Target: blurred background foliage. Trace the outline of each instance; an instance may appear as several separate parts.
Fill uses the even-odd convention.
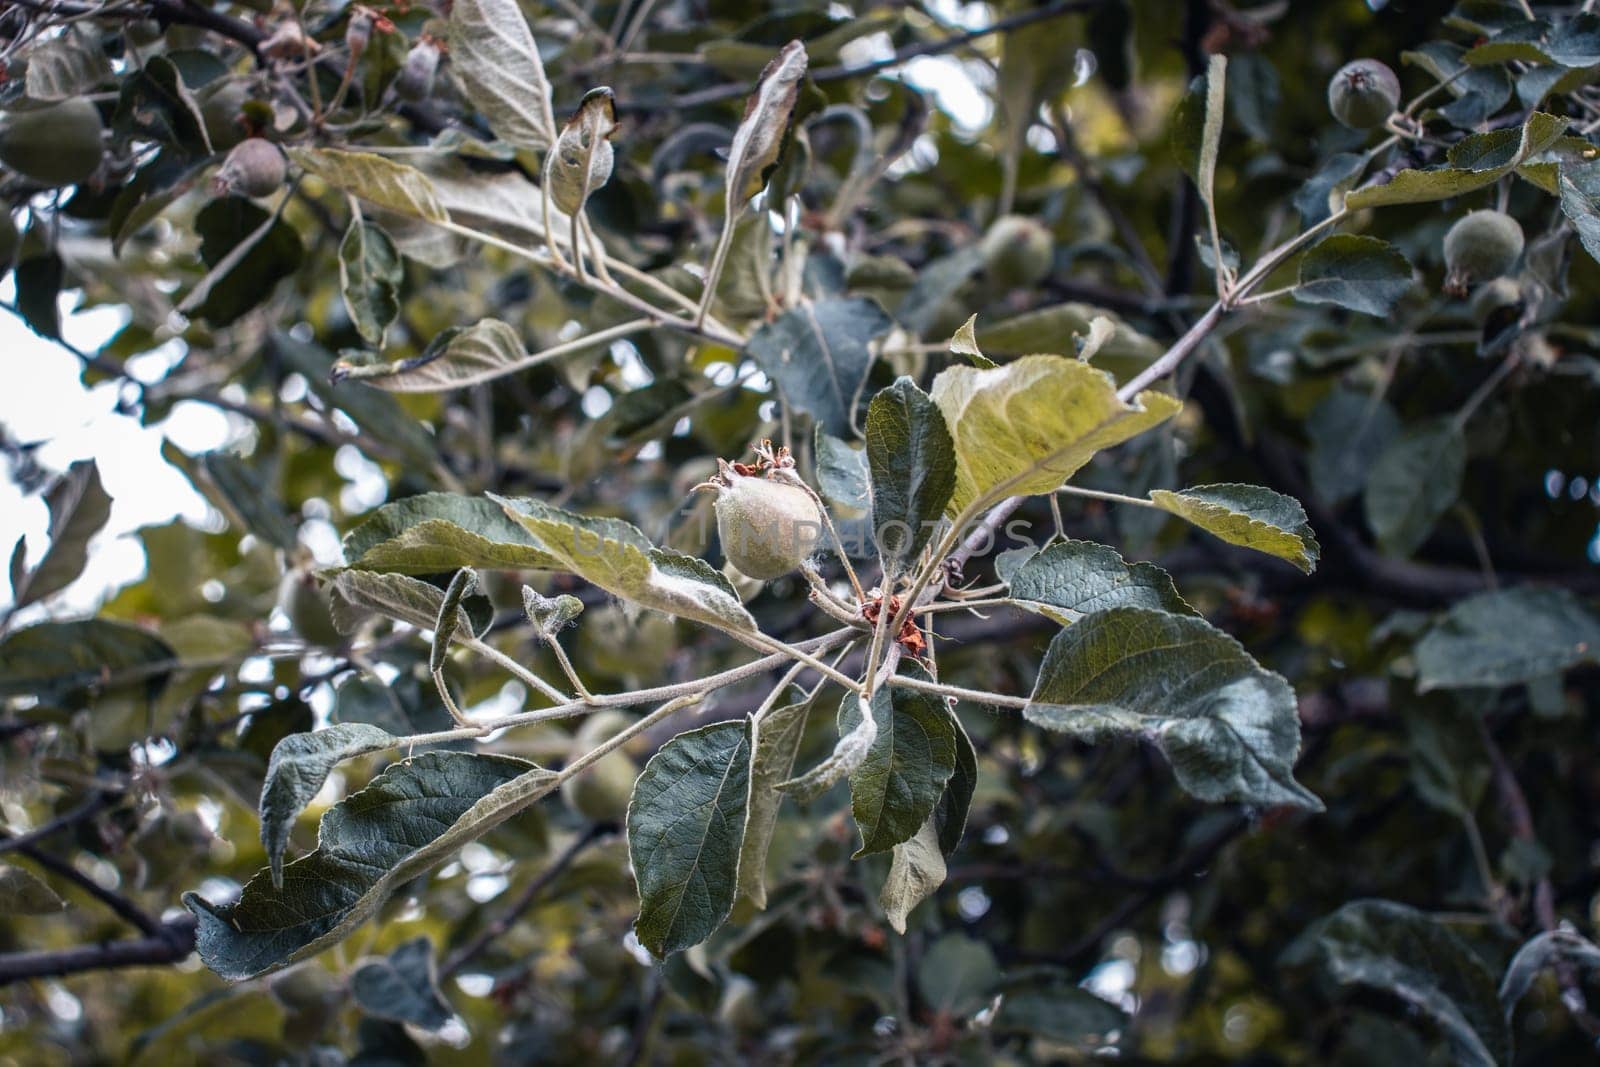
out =
[[[248,131],[279,141],[405,149],[444,179],[538,170],[537,159],[492,145],[444,59],[429,92],[403,94],[395,81],[443,13],[441,1],[376,6],[394,30],[373,33],[339,110],[309,121],[340,90],[352,4],[61,2],[0,11],[5,106],[23,112],[40,41],[60,40],[109,133],[93,175],[60,187],[9,167],[0,176],[9,219],[7,307],[47,338],[61,333],[57,301],[126,309],[126,325],[81,363],[85,386],[113,382],[125,412],[155,426],[186,401],[226,412],[230,439],[216,452],[165,451],[212,507],[211,521],[142,528],[145,573],[87,612],[56,599],[105,517],[95,468],[40,470],[33,441],[5,439],[13,481],[51,497],[60,582],[18,559],[0,659],[0,812],[13,837],[52,832],[7,852],[0,951],[57,951],[128,937],[128,924],[84,884],[112,888],[180,939],[163,964],[20,981],[0,989],[2,1063],[1073,1062],[1107,1050],[1132,1063],[1465,1063],[1437,1000],[1412,1006],[1342,975],[1296,939],[1353,900],[1381,897],[1425,911],[1454,936],[1424,992],[1461,1005],[1460,949],[1496,981],[1526,938],[1559,922],[1591,935],[1596,918],[1599,679],[1593,662],[1505,686],[1418,691],[1415,644],[1454,603],[1492,589],[1543,583],[1591,598],[1600,587],[1600,363],[1591,356],[1599,278],[1547,192],[1508,177],[1506,206],[1530,235],[1526,278],[1546,299],[1460,300],[1441,295],[1443,232],[1468,207],[1491,206],[1499,189],[1363,215],[1355,224],[1404,250],[1419,281],[1387,319],[1283,301],[1233,316],[1177,384],[1190,403],[1171,427],[1098,459],[1084,484],[1121,493],[1213,482],[1258,482],[1305,500],[1325,555],[1315,575],[1220,545],[1161,513],[1069,499],[1065,529],[1164,565],[1190,602],[1296,687],[1305,739],[1297,776],[1328,804],[1322,815],[1204,806],[1183,794],[1151,747],[1064,741],[991,709],[964,709],[982,769],[967,836],[942,891],[895,936],[875,904],[887,860],[857,862],[844,792],[780,817],[769,908],[657,967],[630,937],[637,902],[618,823],[627,792],[601,780],[534,807],[408,886],[350,941],[285,974],[230,986],[185,951],[180,892],[225,898],[264,864],[255,807],[269,753],[282,736],[330,722],[369,722],[409,733],[449,726],[415,633],[380,631],[353,645],[333,629],[313,571],[339,562],[338,538],[377,504],[436,489],[523,494],[633,521],[659,541],[719,560],[691,486],[764,435],[807,443],[753,363],[734,349],[658,329],[454,393],[404,394],[329,378],[331,364],[377,362],[342,299],[339,253],[351,203],[314,177],[262,202],[211,194],[214,165]],[[894,315],[871,385],[947,365],[946,339],[972,314],[989,355],[1066,351],[1096,312],[1124,326],[1103,364],[1123,378],[1161,352],[1211,300],[1198,205],[1171,143],[1173,110],[1210,52],[1229,55],[1229,114],[1216,184],[1221,236],[1248,261],[1315,217],[1318,171],[1369,139],[1329,120],[1327,78],[1349,59],[1373,55],[1398,70],[1408,100],[1435,80],[1401,55],[1441,41],[1462,49],[1493,32],[1472,18],[1517,5],[1410,3],[1125,0],[1051,5],[570,0],[525,6],[564,118],[596,84],[617,93],[616,171],[588,212],[613,251],[686,292],[721,228],[724,150],[752,81],[784,41],[806,41],[811,70],[772,189],[799,197],[784,237],[812,250],[804,285],[871,295]],[[440,332],[493,315],[515,325],[530,352],[621,322],[628,309],[522,260],[379,214],[406,259],[382,361],[418,356]],[[595,691],[679,682],[739,659],[687,623],[625,613],[573,579],[540,578],[590,604],[567,649]],[[1515,349],[1518,362],[1464,421],[1465,473],[1406,552],[1375,548],[1366,476],[1396,436],[1459,412]],[[972,686],[1027,693],[1050,630],[1043,620],[999,612],[942,628],[941,672]],[[1517,1063],[1586,1062],[1595,1046],[1579,965],[1543,975],[1512,1017]],[[552,677],[558,667],[519,619],[517,582],[491,578],[496,647]],[[461,706],[514,711],[535,698],[489,664],[452,664]],[[803,582],[780,581],[749,606],[770,633],[815,633]],[[544,725],[499,737],[495,749],[556,764],[575,749],[569,728]],[[380,755],[344,764],[311,810],[314,815],[383,766]],[[729,318],[759,318],[764,308],[733,270],[716,304]],[[1582,85],[1549,107],[1590,128],[1600,110]],[[1005,215],[1030,219],[1049,239],[986,240]],[[761,696],[755,687],[722,694],[708,716],[747,714]],[[1438,159],[1427,139],[1385,157],[1392,169]],[[821,758],[833,741],[821,715],[802,758]],[[1409,491],[1433,499],[1437,470],[1422,462]],[[219,271],[226,252],[269,223],[270,235]],[[624,758],[636,768],[665,737],[649,735]],[[1042,499],[1022,514],[1040,531],[1053,521]]]

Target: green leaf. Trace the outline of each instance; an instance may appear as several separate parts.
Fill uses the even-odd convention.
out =
[[[1143,367],[1164,353],[1164,346],[1129,326],[1120,316],[1092,305],[1070,302],[1042,307],[978,329],[978,339],[989,354],[1018,356],[1036,353],[1071,351],[1073,337],[1087,336],[1096,318],[1111,321],[1114,333],[1099,347],[1096,359],[1120,373]]]
[[[382,228],[357,216],[348,227],[339,249],[340,286],[346,309],[359,334],[371,345],[382,347],[389,326],[399,316],[399,291],[405,274],[400,256],[392,240]]]
[[[403,461],[429,471],[438,461],[435,442],[431,433],[391,395],[357,382],[334,383],[332,379],[333,359],[328,353],[315,345],[298,341],[288,333],[278,332],[271,336],[272,351],[289,368],[299,372],[306,378],[311,391],[324,405],[341,409],[371,438],[384,445]]]
[[[425,753],[391,766],[322,817],[318,849],[284,867],[282,889],[274,888],[268,871],[260,872],[246,884],[238,902],[220,907],[191,892],[184,895],[184,903],[198,919],[197,946],[203,962],[221,977],[237,981],[262,975],[313,955],[343,939],[374,913],[393,890],[440,863],[460,846],[480,836],[554,789],[557,775],[521,760],[500,756],[442,751]]]
[[[659,959],[701,943],[723,923],[732,908],[738,883],[738,865],[745,833],[751,768],[751,740],[748,720],[714,724],[673,737],[649,761],[637,781],[627,812],[628,847],[641,902],[636,932],[640,942]]]
[[[942,413],[956,450],[956,486],[946,510],[952,517],[1014,494],[1032,495],[1054,492],[1102,449],[1118,444],[1169,418],[1181,408],[1179,400],[1150,390],[1140,394],[1132,405],[1117,399],[1115,382],[1108,374],[1080,361],[1051,355],[1029,355],[995,369],[953,366],[940,373],[933,382],[932,398]]]
[[[1500,688],[1533,682],[1546,675],[1558,674],[1585,662],[1600,663],[1600,616],[1583,605],[1574,595],[1563,589],[1524,586],[1485,593],[1458,602],[1416,644],[1417,683],[1420,690],[1484,687]]]
[[[536,500],[503,498],[490,494],[510,518],[522,525],[566,569],[618,597],[637,605],[725,629],[750,632],[757,626],[726,578],[706,561],[653,546],[638,529],[619,519],[584,516]]]
[[[448,37],[452,68],[462,83],[467,101],[478,111],[498,138],[521,149],[541,151],[555,144],[557,133],[549,85],[539,52],[525,17],[516,0],[459,0],[451,6]]]
[[[1273,127],[1282,97],[1281,81],[1270,59],[1258,52],[1241,51],[1230,59],[1227,87],[1227,104],[1236,122],[1253,140],[1268,144],[1273,143]]]
[[[1225,113],[1227,57],[1221,53],[1209,56],[1206,78],[1205,117],[1202,127],[1195,181],[1202,201],[1208,205],[1215,205],[1215,173]]]
[[[956,767],[956,730],[951,713],[938,695],[884,684],[873,694],[870,713],[876,730],[864,758],[850,775],[852,811],[863,841],[854,858],[888,850],[914,836],[933,813]],[[839,732],[849,737],[861,722],[860,698],[848,693],[839,710]]]
[[[212,200],[195,217],[194,227],[201,237],[200,258],[208,268],[226,267],[220,275],[210,273],[201,284],[208,285],[194,312],[215,327],[226,327],[270,298],[278,284],[300,268],[304,249],[295,227],[280,219],[273,221],[271,214],[251,201],[238,197],[223,197]],[[253,240],[242,257],[235,258],[240,245]]]
[[[955,729],[955,767],[933,815],[938,844],[943,854],[947,856],[954,853],[961,843],[978,781],[977,753],[959,718],[952,714],[950,719]]]
[[[1115,1042],[1117,1034],[1128,1027],[1128,1013],[1078,985],[1076,978],[1067,971],[1055,968],[1040,968],[1009,978],[1001,988],[1003,999],[993,1025],[1000,1032],[1036,1035],[1069,1045],[1091,1055]]]
[[[1466,447],[1460,429],[1451,420],[1441,419],[1409,427],[1380,454],[1369,473],[1363,501],[1366,518],[1381,547],[1388,554],[1401,557],[1410,556],[1426,540],[1436,522],[1457,501],[1465,471]]]
[[[790,779],[813,701],[805,700],[777,707],[769,708],[751,720],[751,757],[747,822],[738,863],[738,888],[740,897],[749,900],[758,910],[766,907],[766,862],[783,796],[779,786]]]
[[[1472,134],[1451,147],[1448,154],[1449,166],[1431,170],[1402,169],[1386,184],[1354,190],[1346,198],[1346,209],[1353,210],[1396,204],[1417,203],[1453,198],[1492,184],[1513,170],[1524,161],[1550,148],[1566,131],[1569,119],[1534,111],[1522,127]]]
[[[319,792],[334,767],[345,760],[391,747],[397,740],[387,732],[363,723],[340,723],[312,733],[295,733],[282,738],[272,750],[260,798],[260,836],[269,861],[273,887],[281,889],[284,851],[295,819]]]
[[[1572,68],[1588,68],[1600,63],[1600,15],[1585,11],[1559,23],[1549,39],[1547,52],[1552,62]]]
[[[27,916],[51,914],[66,910],[67,903],[45,883],[25,869],[0,863],[0,906],[6,914]]]
[[[1508,1019],[1539,973],[1563,961],[1569,964],[1578,964],[1590,971],[1600,969],[1600,948],[1574,931],[1566,929],[1557,929],[1537,934],[1521,947],[1508,965],[1499,990],[1499,997]]]
[[[430,1032],[440,1031],[455,1015],[438,988],[432,945],[427,937],[418,937],[400,944],[388,956],[363,962],[352,972],[349,982],[352,999],[365,1015],[388,1021],[413,1025]]]
[[[819,425],[815,437],[815,462],[819,493],[831,507],[841,507],[860,515],[868,514],[871,504],[871,486],[868,460],[865,449],[854,447],[847,441],[827,433]]]
[[[853,775],[866,759],[876,740],[878,730],[876,716],[854,716],[858,721],[848,730],[844,729],[841,710],[840,736],[829,756],[806,773],[778,784],[778,790],[794,796],[802,804],[809,804],[840,780]]]
[[[1173,111],[1171,122],[1170,141],[1173,154],[1184,173],[1197,182],[1207,108],[1207,81],[1204,75],[1192,78]]]
[[[548,639],[553,637],[581,614],[585,609],[583,602],[570,594],[562,594],[552,598],[546,598],[530,587],[525,585],[522,590],[524,613],[540,634]]]
[[[1091,742],[1108,737],[1139,735],[1151,737],[1170,761],[1181,787],[1207,802],[1233,801],[1262,805],[1290,804],[1320,811],[1321,801],[1293,779],[1292,768],[1299,744],[1298,708],[1293,690],[1281,676],[1262,669],[1237,641],[1202,619],[1143,608],[1118,607],[1088,616],[1056,635],[1046,652],[1025,717],[1035,724]]]
[[[545,191],[551,202],[564,213],[575,216],[582,213],[590,197],[610,180],[614,167],[614,149],[609,140],[617,129],[614,92],[608,87],[597,87],[585,93],[578,108],[562,127],[553,148],[546,154]]]
[[[1312,926],[1292,946],[1286,959],[1293,963],[1319,960],[1327,975],[1340,985],[1364,987],[1399,998],[1412,1010],[1426,1016],[1437,1025],[1451,1048],[1452,1062],[1467,1067],[1505,1067],[1511,1063],[1512,1041],[1489,970],[1454,933],[1422,912],[1401,904],[1378,899],[1351,902]]]
[[[975,328],[977,314],[972,314],[950,339],[948,346],[951,353],[967,356],[973,365],[982,369],[992,368],[998,366],[996,362],[983,354],[976,339]]]
[[[915,282],[896,305],[894,318],[909,332],[920,335],[929,329],[938,319],[944,308],[957,294],[965,284],[985,263],[981,248],[975,243],[963,246],[926,264],[917,271]]]
[[[1069,540],[1050,545],[1030,558],[1015,571],[1009,583],[1012,598],[1040,606],[1043,613],[1065,624],[1083,615],[1120,606],[1142,607],[1182,614],[1196,614],[1178,592],[1169,574],[1150,562],[1127,563],[1113,548],[1093,542]]]
[[[561,562],[493,500],[451,493],[425,493],[384,504],[345,536],[342,547],[349,568],[410,574],[439,574],[467,567],[508,570],[544,570],[560,568]]]
[[[177,67],[168,56],[156,55],[123,78],[113,121],[115,129],[122,134],[172,145],[191,156],[210,154],[211,149],[198,102],[184,81]]]
[[[1327,159],[1294,196],[1293,202],[1300,214],[1303,227],[1311,227],[1323,221],[1343,206],[1344,197],[1357,178],[1365,169],[1367,161],[1363,155],[1351,152],[1341,152]]]
[[[293,551],[299,542],[296,528],[283,511],[277,495],[256,470],[232,451],[212,451],[199,456],[199,468],[215,490],[219,506],[240,528],[285,551]]]
[[[931,815],[911,838],[893,846],[890,869],[879,895],[879,902],[891,927],[902,936],[906,931],[906,921],[911,911],[934,894],[946,879],[947,869],[936,820]]]
[[[1458,818],[1472,818],[1487,786],[1491,767],[1481,737],[1477,713],[1460,709],[1443,702],[1428,701],[1404,708],[1404,719],[1409,745],[1411,781],[1418,795],[1427,803]]]
[[[806,47],[796,39],[786,44],[761,73],[755,93],[747,101],[744,115],[730,145],[726,167],[725,218],[729,227],[745,204],[764,184],[764,175],[777,160],[807,66]]]
[[[1575,229],[1584,248],[1594,258],[1600,261],[1600,162],[1592,163],[1562,163],[1559,168],[1559,193],[1562,210]]]
[[[1380,397],[1368,396],[1345,389],[1334,389],[1310,414],[1306,426],[1311,445],[1308,460],[1308,471],[1314,492],[1323,502],[1336,505],[1364,489],[1370,471],[1377,459],[1401,430],[1401,422],[1393,407]]]
[[[1304,303],[1332,304],[1373,316],[1387,316],[1413,285],[1413,270],[1409,261],[1393,245],[1376,238],[1362,235],[1336,234],[1323,240],[1303,256],[1300,262],[1298,282],[1293,291],[1296,299]]]
[[[112,77],[112,68],[97,41],[69,24],[67,31],[53,38],[41,41],[26,52],[25,92],[29,100],[45,102],[67,100],[87,94]]]
[[[893,385],[877,393],[870,402],[865,433],[871,478],[873,530],[881,550],[886,575],[900,574],[917,559],[939,524],[955,484],[955,450],[938,407],[909,377],[900,377]]]
[[[456,572],[445,591],[434,626],[434,635],[430,651],[429,670],[436,675],[443,669],[447,658],[451,637],[456,631],[461,620],[462,600],[477,590],[478,581],[476,572],[468,567]]]
[[[857,297],[826,299],[792,308],[773,322],[763,325],[750,339],[745,349],[758,366],[776,383],[789,407],[812,416],[827,432],[844,438],[851,435],[861,394],[874,358],[869,342],[887,331],[893,323],[873,299]]]
[[[989,944],[961,933],[953,932],[942,935],[928,947],[917,967],[917,986],[927,1004],[939,1013],[956,1016],[969,1014],[987,1005],[992,990],[1002,976]]]
[[[331,602],[333,622],[342,634],[351,634],[373,613],[431,631],[438,624],[445,597],[444,592],[435,586],[404,574],[345,570],[333,579]],[[460,613],[458,617],[456,637],[470,641],[476,635],[470,613]]]
[[[1152,490],[1148,495],[1157,506],[1192,523],[1228,543],[1248,548],[1284,559],[1308,574],[1313,571],[1320,556],[1320,547],[1309,524],[1303,506],[1291,497],[1262,487],[1235,483],[1191,487],[1182,491]]]
[[[16,291],[16,303],[19,313],[28,326],[36,333],[47,338],[61,338],[59,298],[62,286],[64,267],[62,259],[54,251],[36,255],[24,254],[11,271]]]
[[[429,179],[422,171],[375,154],[332,149],[289,147],[287,151],[291,159],[305,171],[341,191],[358,197],[377,207],[431,222],[448,222],[448,215]],[[458,56],[457,70],[462,65]]]
[[[173,649],[154,633],[128,624],[99,619],[66,622],[44,622],[7,634],[0,642],[0,696],[32,696],[75,709],[84,707],[95,695],[117,689],[142,690],[149,700],[157,696],[177,663]]]
[[[49,544],[40,560],[27,572],[15,571],[12,578],[13,611],[46,598],[71,584],[82,572],[87,561],[89,540],[105,525],[110,513],[111,498],[103,489],[96,462],[92,459],[77,461],[45,490],[44,497],[49,513]]]
[[[365,380],[388,392],[442,392],[480,384],[598,346],[645,329],[650,324],[640,320],[592,332],[570,343],[563,343],[534,354],[527,351],[516,328],[503,321],[488,317],[469,327],[450,327],[434,338],[421,354],[392,362],[355,366],[340,361],[333,370],[337,381]]]

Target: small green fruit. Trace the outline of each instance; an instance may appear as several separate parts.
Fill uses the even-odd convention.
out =
[[[89,100],[78,98],[37,109],[10,113],[0,129],[0,161],[28,178],[50,186],[70,185],[86,180],[97,171],[101,163],[103,127],[98,109]]]
[[[1053,265],[1054,239],[1048,230],[1036,221],[1024,216],[1008,215],[996,220],[981,240],[980,249],[988,277],[1004,289],[1027,288],[1042,282],[1049,274]]]
[[[1520,224],[1508,215],[1498,211],[1483,210],[1472,212],[1458,220],[1446,234],[1444,248],[1447,273],[1444,291],[1455,296],[1463,296],[1470,287],[1506,274],[1521,256],[1524,246],[1524,236]]]
[[[126,24],[125,33],[128,41],[138,46],[143,47],[154,44],[163,37],[163,27],[158,20],[151,18],[132,20]]]
[[[219,152],[232,149],[245,139],[246,133],[242,119],[242,110],[249,96],[240,82],[229,80],[203,98],[200,109],[207,137],[213,150]]]
[[[563,800],[571,810],[589,820],[597,822],[620,822],[624,820],[639,771],[637,764],[622,751],[609,754],[577,775],[562,782],[560,789]]]
[[[279,605],[287,616],[295,632],[310,645],[333,648],[342,646],[346,639],[338,631],[332,621],[329,597],[320,589],[312,576],[304,572],[290,571],[284,578],[280,587]]]
[[[1330,111],[1341,124],[1354,129],[1365,129],[1382,124],[1395,110],[1400,100],[1400,85],[1394,71],[1384,63],[1373,59],[1359,59],[1345,65],[1333,76],[1328,86],[1328,100]]]
[[[623,821],[640,768],[628,751],[634,744],[630,742],[561,784],[561,796],[569,808],[586,819],[603,822]],[[595,713],[585,720],[574,736],[572,752],[575,758],[588,752],[635,721],[631,716],[612,710]]]
[[[432,95],[436,75],[440,61],[441,51],[437,42],[425,34],[408,52],[403,62],[401,70],[393,82],[393,89],[396,96],[403,100],[414,102],[426,99]]]
[[[822,516],[813,497],[802,487],[763,476],[741,474],[729,468],[722,473],[727,485],[718,485],[715,506],[719,537],[727,560],[745,576],[765,581],[779,578],[795,570],[816,549],[824,529]]]
[[[634,782],[638,780],[638,765],[630,753],[642,753],[649,743],[640,739],[635,739],[601,758],[594,765],[562,782],[562,799],[570,809],[593,822],[620,822],[627,817],[627,802],[634,797]],[[579,757],[634,723],[634,716],[614,710],[604,710],[588,717],[573,735],[573,758]]]
[[[255,198],[271,195],[283,186],[287,176],[287,164],[283,152],[275,145],[265,139],[252,137],[242,141],[231,150],[213,179],[213,191],[218,195],[238,195]]]

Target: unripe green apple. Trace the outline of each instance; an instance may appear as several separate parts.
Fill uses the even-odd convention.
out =
[[[213,191],[218,195],[239,195],[252,198],[258,198],[270,195],[282,187],[287,177],[287,161],[282,151],[274,144],[262,138],[253,137],[242,141],[231,150],[213,179]]]
[[[718,485],[715,506],[719,537],[727,560],[740,572],[755,580],[773,580],[794,571],[817,547],[823,531],[823,518],[812,495],[799,486],[757,474],[744,475],[730,469],[724,475],[728,485]]]
[[[571,810],[589,820],[600,822],[619,822],[624,819],[639,772],[638,765],[624,746],[609,753],[595,763],[562,783],[560,789],[563,800]],[[583,755],[633,722],[632,718],[618,711],[597,712],[586,720],[574,736],[573,758]]]
[[[346,642],[334,625],[331,616],[329,598],[310,574],[299,571],[291,571],[285,575],[280,587],[279,605],[289,620],[295,632],[309,644],[324,647],[340,647]]]
[[[995,221],[981,241],[980,248],[988,278],[1006,289],[1025,288],[1036,285],[1048,277],[1053,265],[1054,239],[1048,230],[1036,221],[1025,216],[1007,215]]]
[[[1342,67],[1329,82],[1327,93],[1330,111],[1341,124],[1354,129],[1366,129],[1381,124],[1396,110],[1400,97],[1400,84],[1391,67],[1375,59],[1358,59]]]
[[[1470,287],[1506,274],[1518,262],[1524,247],[1524,236],[1520,224],[1508,215],[1492,209],[1472,212],[1458,220],[1445,235],[1444,249],[1447,272],[1445,291],[1456,296],[1464,295]]]
[[[207,136],[213,150],[219,152],[230,150],[245,139],[246,132],[242,121],[242,109],[248,97],[244,85],[230,79],[203,98],[200,109]]]
[[[24,176],[50,186],[70,185],[86,180],[98,170],[101,162],[103,126],[98,108],[86,98],[75,98],[42,108],[8,113],[0,127],[0,161]]]

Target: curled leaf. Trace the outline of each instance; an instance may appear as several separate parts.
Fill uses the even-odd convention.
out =
[[[547,186],[551,201],[563,212],[570,215],[581,211],[588,198],[610,179],[614,164],[614,151],[609,139],[617,129],[613,91],[606,86],[589,91],[583,98],[578,110],[563,127],[552,152],[548,171]]]
[[[475,591],[478,583],[476,572],[468,567],[456,572],[447,589],[441,603],[434,632],[434,638],[430,654],[430,670],[436,674],[443,668],[450,643],[458,624],[463,599]]]
[[[525,584],[522,591],[525,614],[542,636],[551,637],[583,612],[585,604],[575,596],[565,594],[552,598],[545,597]]]
[[[803,43],[795,40],[788,43],[762,72],[755,94],[748,99],[744,115],[730,146],[726,179],[727,219],[733,219],[744,202],[758,190],[763,173],[776,161],[798,93],[798,87],[807,70],[807,56]]]

